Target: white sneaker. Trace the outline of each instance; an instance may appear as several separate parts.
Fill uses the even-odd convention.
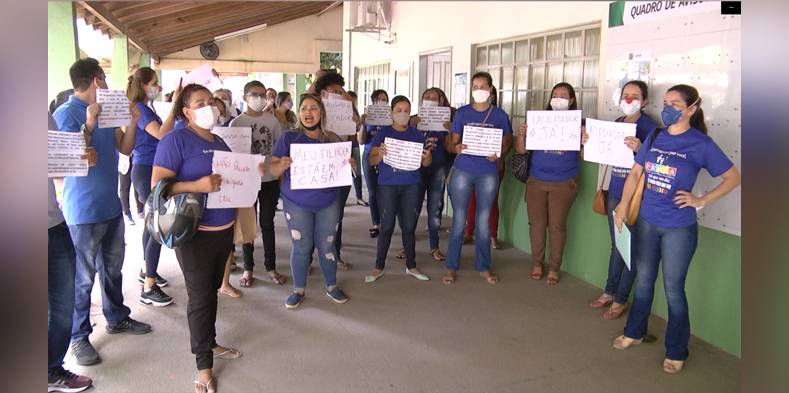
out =
[[[419,280],[423,281],[427,281],[431,279],[426,275],[422,273],[415,269],[412,271],[407,268],[406,269],[406,274],[407,274],[414,277]]]

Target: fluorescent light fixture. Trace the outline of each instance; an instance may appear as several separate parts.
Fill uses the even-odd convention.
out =
[[[229,33],[218,36],[214,38],[215,41],[219,41],[239,36],[243,35],[262,30],[267,28],[267,22],[263,24],[259,25]]]

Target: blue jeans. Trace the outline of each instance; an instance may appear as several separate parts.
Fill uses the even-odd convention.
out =
[[[320,210],[315,210],[304,208],[289,200],[283,195],[283,202],[285,215],[292,242],[290,261],[295,289],[302,289],[306,288],[310,259],[313,249],[317,247],[321,269],[323,273],[325,285],[329,287],[336,285],[337,257],[335,247],[335,239],[339,218],[339,210],[336,202]]]
[[[108,324],[115,324],[127,318],[130,314],[130,309],[123,304],[122,281],[121,269],[123,265],[125,252],[124,225],[122,214],[112,219],[98,223],[88,224],[70,225],[69,229],[76,249],[76,267],[74,312],[71,339],[74,341],[86,338],[92,333],[92,328],[89,318],[91,299],[91,292],[97,272],[98,274],[102,297],[103,313]]]
[[[608,223],[611,240],[611,251],[608,268],[608,274],[605,289],[605,293],[614,297],[614,301],[619,304],[624,304],[627,302],[637,270],[635,264],[632,260],[632,250],[635,250],[635,246],[636,226],[627,226],[631,233],[631,269],[627,269],[624,260],[617,249],[615,239],[615,226],[612,214],[620,199],[608,192]]]
[[[485,174],[474,174],[455,168],[451,170],[448,181],[448,191],[453,209],[453,217],[448,249],[448,253],[445,265],[448,270],[458,271],[461,255],[462,243],[465,227],[468,202],[472,191],[476,192],[477,203],[476,210],[476,223],[488,223],[490,213],[499,185],[499,178],[496,172]],[[479,272],[485,272],[490,270],[491,266],[490,236],[490,229],[488,225],[475,225],[475,270]]]
[[[402,239],[406,260],[406,268],[411,269],[416,268],[415,255],[415,231],[417,223],[420,198],[420,185],[416,184],[409,185],[378,185],[378,199],[381,215],[381,230],[377,240],[376,269],[383,270],[385,266],[385,261],[390,246],[392,234],[394,233],[395,221],[399,221],[402,234]]]
[[[439,232],[441,224],[442,213],[444,206],[444,194],[446,183],[446,167],[442,165],[440,166],[431,166],[426,168],[422,168],[422,181],[420,189],[420,199],[418,215],[421,215],[422,202],[427,194],[427,212],[429,239],[429,243],[431,251],[439,248]]]
[[[377,166],[371,166],[369,163],[369,151],[366,147],[362,156],[363,170],[368,192],[368,201],[371,215],[372,225],[380,225],[380,218],[376,195],[376,191],[378,186],[378,171]]]
[[[157,273],[161,250],[161,244],[152,239],[148,231],[143,227],[142,242],[145,264],[145,275],[148,277],[156,277]],[[145,204],[150,194],[151,190],[152,166],[138,164],[131,167],[131,176],[134,187],[141,203]]]
[[[74,290],[76,262],[76,254],[68,228],[65,222],[48,229],[48,371],[50,375],[55,370],[61,367],[70,342],[74,304]]]
[[[685,360],[688,356],[688,344],[690,336],[690,325],[687,300],[685,293],[685,281],[690,263],[697,247],[698,224],[677,228],[666,228],[653,225],[640,218],[636,223],[637,233],[634,260],[638,267],[638,272],[633,302],[624,331],[625,336],[636,339],[643,338],[647,332],[647,325],[653,303],[654,289],[659,263],[663,260],[663,269],[664,285],[668,307],[668,322],[665,340],[666,358],[673,360]]]

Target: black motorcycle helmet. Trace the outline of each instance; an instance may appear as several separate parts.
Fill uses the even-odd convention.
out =
[[[159,180],[153,188],[145,205],[145,228],[157,242],[170,248],[177,248],[190,240],[197,231],[198,225],[206,205],[206,196],[202,193],[185,193],[169,196],[169,189],[177,180],[171,177]]]

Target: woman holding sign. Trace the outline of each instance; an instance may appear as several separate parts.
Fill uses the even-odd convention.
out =
[[[668,308],[668,320],[665,339],[664,371],[673,374],[681,371],[687,358],[690,327],[688,308],[684,287],[689,266],[697,246],[698,228],[696,210],[726,195],[740,184],[740,175],[737,169],[716,143],[708,135],[701,106],[702,101],[697,90],[689,85],[678,85],[670,88],[664,96],[664,108],[661,114],[665,129],[659,129],[648,137],[636,156],[634,165],[625,182],[621,200],[614,210],[614,219],[617,229],[621,232],[623,221],[628,214],[630,201],[638,186],[640,175],[644,174],[643,199],[636,224],[637,232],[636,246],[633,256],[638,269],[633,303],[623,334],[614,340],[613,347],[622,350],[641,343],[647,332],[647,324],[651,311],[658,266],[663,260],[663,276]],[[699,172],[703,167],[714,177],[722,176],[723,181],[705,195],[698,197],[691,193]]]
[[[421,168],[430,166],[432,159],[430,150],[424,148],[425,139],[422,133],[409,125],[411,107],[408,99],[403,96],[396,96],[391,103],[393,125],[380,130],[372,140],[369,161],[371,165],[377,165],[379,171],[377,192],[381,223],[381,231],[377,241],[377,253],[375,267],[371,275],[365,276],[365,282],[372,283],[382,276],[386,258],[394,229],[396,217],[399,219],[406,259],[406,274],[426,282],[430,278],[416,269],[415,254],[415,232],[421,201],[420,196]]]
[[[451,129],[451,151],[458,154],[448,179],[448,191],[454,211],[446,264],[447,272],[443,279],[443,284],[453,284],[456,279],[456,272],[459,268],[462,244],[466,220],[466,210],[471,192],[477,192],[476,223],[487,223],[492,205],[499,186],[498,161],[503,159],[512,144],[512,133],[508,115],[502,109],[491,104],[492,76],[486,72],[478,72],[471,77],[473,103],[462,107],[457,110]],[[491,243],[488,225],[477,225],[475,239],[475,269],[487,282],[494,284],[498,282],[498,277],[491,272]],[[502,141],[495,146],[483,142],[498,138]]]
[[[371,144],[374,137],[384,126],[365,125],[365,129],[358,134],[358,140],[360,144],[364,145],[362,156],[362,164],[368,192],[368,200],[372,222],[372,226],[369,230],[370,238],[376,238],[380,232],[380,216],[376,198],[376,193],[378,182],[378,168],[370,163],[369,156],[372,148]],[[371,97],[373,104],[382,105],[389,105],[389,100],[387,92],[379,89],[372,92]],[[364,120],[364,115],[361,120]]]
[[[613,209],[617,206],[621,198],[625,180],[631,168],[611,167],[611,176],[607,194],[607,211],[609,231],[612,243],[606,284],[604,292],[596,300],[589,304],[591,308],[601,308],[610,305],[603,315],[603,319],[615,319],[620,317],[625,310],[636,271],[635,263],[628,270],[622,257],[616,247],[614,229]],[[636,154],[645,138],[658,127],[657,123],[642,111],[647,106],[648,88],[644,81],[634,80],[626,83],[623,87],[620,98],[619,107],[624,116],[617,118],[616,122],[636,124],[636,137],[627,136],[622,142]],[[582,144],[585,145],[590,136],[584,131],[582,135]],[[632,240],[635,236],[635,226],[628,226],[631,232]]]
[[[347,295],[336,285],[337,257],[334,239],[336,235],[340,215],[338,187],[329,187],[314,189],[293,189],[291,182],[291,166],[293,162],[291,155],[291,147],[295,144],[318,144],[340,142],[340,137],[333,133],[323,130],[322,125],[326,123],[325,109],[319,96],[306,94],[301,97],[299,108],[300,125],[298,130],[288,131],[279,138],[273,150],[270,171],[273,176],[278,177],[284,174],[281,189],[285,215],[292,243],[290,261],[294,284],[293,293],[286,299],[286,308],[296,309],[304,299],[310,260],[313,250],[317,247],[321,269],[323,273],[327,296],[337,303],[344,303],[348,301]],[[348,159],[349,164],[353,167],[353,159]]]
[[[188,297],[187,312],[192,353],[195,354],[198,373],[194,380],[196,392],[214,392],[216,383],[212,373],[214,358],[233,359],[242,356],[238,350],[217,345],[216,338],[217,292],[221,284],[227,259],[232,250],[236,209],[207,209],[203,212],[197,232],[192,239],[174,250],[183,274]],[[220,176],[212,173],[213,151],[231,151],[226,142],[209,131],[216,123],[219,113],[213,104],[214,98],[208,89],[200,85],[191,84],[184,87],[181,95],[173,107],[187,119],[187,127],[174,130],[162,138],[155,155],[151,185],[156,184],[160,179],[173,177],[178,180],[170,187],[170,194],[189,193],[207,193],[219,191],[221,180]],[[258,169],[262,175],[263,167],[262,163]]]
[[[126,94],[130,101],[134,103],[141,115],[137,123],[136,139],[132,156],[131,179],[140,201],[145,204],[151,191],[151,181],[154,157],[159,141],[172,130],[175,122],[175,112],[171,112],[164,122],[155,112],[151,105],[161,91],[156,72],[148,67],[140,67],[128,80]],[[139,299],[140,303],[156,306],[166,306],[172,303],[173,299],[160,288],[168,285],[168,281],[159,275],[157,271],[161,249],[161,244],[152,239],[147,230],[143,230],[142,240],[145,269],[140,271],[138,280],[143,284]]]
[[[548,230],[551,248],[549,271],[546,281],[550,286],[559,283],[559,276],[566,239],[566,223],[569,212],[577,194],[580,152],[572,150],[533,150],[531,154],[531,160],[526,189],[526,200],[533,265],[531,277],[536,280],[542,279],[544,271],[546,232]],[[577,110],[575,90],[570,84],[562,82],[553,87],[550,101],[545,110]],[[516,151],[521,154],[526,152],[526,142],[527,124],[524,123],[520,128],[518,137],[515,144]]]

